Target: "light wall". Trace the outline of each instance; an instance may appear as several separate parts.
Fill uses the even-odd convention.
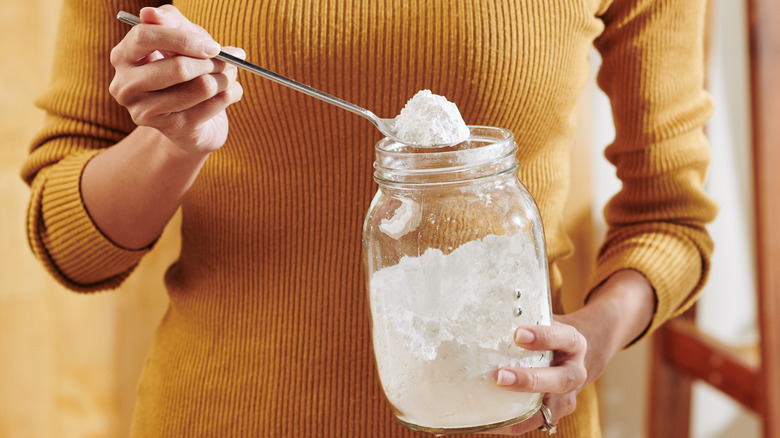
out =
[[[712,161],[706,184],[707,191],[720,205],[719,217],[708,227],[715,242],[711,274],[697,307],[697,322],[703,330],[723,341],[739,345],[747,345],[756,342],[755,289],[752,226],[752,198],[750,154],[747,33],[744,2],[735,0],[710,0],[713,14],[708,80],[708,87],[717,108],[706,130],[712,149]],[[644,420],[647,391],[646,383],[649,343],[645,342],[619,355],[610,365],[601,382],[604,416],[605,438],[639,438],[644,436]],[[761,426],[756,416],[705,384],[696,383],[693,396],[691,438],[751,438],[761,436]],[[592,155],[595,225],[597,235],[603,234],[604,226],[600,213],[605,203],[620,187],[613,168],[603,159],[601,152],[604,146],[610,143],[614,135],[608,101],[598,90],[592,90],[594,122]]]
[[[55,36],[60,0],[5,0],[0,3],[0,51],[3,55],[0,71],[0,140],[0,256],[0,438],[97,438],[126,436],[136,391],[136,384],[154,328],[167,304],[162,278],[164,268],[176,257],[179,240],[174,226],[163,235],[159,245],[141,265],[138,272],[117,292],[80,295],[66,291],[53,281],[31,254],[26,241],[24,215],[30,193],[19,176],[29,143],[43,122],[43,113],[32,102],[47,86],[56,42]]]
[[[706,189],[721,205],[719,215],[709,228],[716,242],[716,250],[713,256],[710,279],[698,307],[697,322],[702,330],[726,342],[741,346],[755,345],[758,341],[755,293],[756,289],[754,249],[753,209],[750,130],[748,50],[748,38],[746,12],[744,2],[732,0],[717,0],[714,4],[715,29],[709,74],[710,90],[718,107],[707,129],[713,156]],[[747,438],[761,436],[761,426],[757,417],[706,385],[699,383],[694,390],[693,432],[695,437],[718,438],[743,437]]]

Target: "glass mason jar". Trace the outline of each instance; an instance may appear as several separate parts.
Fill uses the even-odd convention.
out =
[[[408,146],[385,138],[376,144],[375,179],[380,186],[367,212],[363,232],[363,254],[367,277],[374,352],[381,384],[399,422],[415,430],[436,433],[460,433],[484,431],[517,423],[531,417],[540,407],[543,394],[514,392],[496,386],[495,372],[503,366],[549,367],[552,353],[524,350],[512,341],[517,326],[553,323],[543,229],[536,204],[517,176],[516,146],[512,133],[505,129],[473,126],[469,140],[454,146],[430,148]]]

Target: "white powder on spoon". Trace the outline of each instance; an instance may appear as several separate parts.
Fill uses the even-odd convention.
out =
[[[465,123],[456,105],[449,101],[445,97],[433,94],[430,90],[420,90],[407,103],[398,116],[394,120],[394,127],[400,140],[404,143],[416,146],[425,146],[448,145],[459,143],[466,140],[470,134],[469,129]]]

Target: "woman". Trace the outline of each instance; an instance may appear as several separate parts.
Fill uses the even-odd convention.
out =
[[[97,6],[65,0],[59,47],[52,86],[39,102],[49,115],[22,173],[33,189],[28,219],[31,248],[57,279],[77,292],[111,289],[127,277],[179,206],[183,211],[181,256],[165,276],[171,305],[159,326],[140,382],[132,436],[414,436],[395,421],[383,397],[372,361],[360,253],[361,222],[375,187],[371,181],[372,145],[381,137],[366,120],[260,78],[237,73],[235,68],[213,59],[223,42],[245,49],[220,48],[391,118],[418,89],[428,88],[456,103],[468,124],[499,126],[513,130],[519,147],[520,175],[539,204],[546,232],[555,312],[554,326],[521,328],[514,338],[524,348],[556,351],[550,369],[497,369],[496,384],[507,390],[543,392],[552,418],[535,417],[495,433],[544,435],[556,427],[560,436],[600,437],[593,382],[616,352],[645,336],[692,303],[706,278],[712,246],[703,225],[714,218],[716,207],[702,192],[709,152],[702,130],[712,106],[702,87],[702,36],[704,1],[625,0],[402,2],[357,0],[337,2],[235,0],[226,2],[178,1],[174,7],[150,1],[106,1]],[[604,58],[598,82],[612,100],[617,136],[605,153],[616,166],[624,187],[605,209],[609,229],[590,284],[582,285],[582,309],[563,315],[557,262],[574,250],[560,224],[566,196],[575,104],[588,76],[588,49],[595,44]],[[113,18],[120,9],[139,14],[144,23],[131,29]]]

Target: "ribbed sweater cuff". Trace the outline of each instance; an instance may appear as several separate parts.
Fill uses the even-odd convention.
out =
[[[643,334],[633,341],[632,344],[649,335],[667,320],[685,311],[695,300],[697,294],[703,283],[702,279],[706,270],[703,264],[701,254],[695,246],[670,233],[656,232],[635,236],[611,246],[609,250],[599,257],[589,290],[591,291],[604,282],[615,272],[622,269],[633,269],[643,274],[653,286],[656,298],[656,306],[652,322]]]
[[[73,289],[87,291],[113,288],[118,286],[129,274],[148,249],[130,250],[118,246],[106,237],[96,226],[89,215],[81,196],[80,185],[81,174],[88,161],[98,153],[98,150],[70,155],[51,168],[46,178],[40,200],[41,216],[43,223],[43,229],[39,230],[41,241],[57,277],[67,286]]]

